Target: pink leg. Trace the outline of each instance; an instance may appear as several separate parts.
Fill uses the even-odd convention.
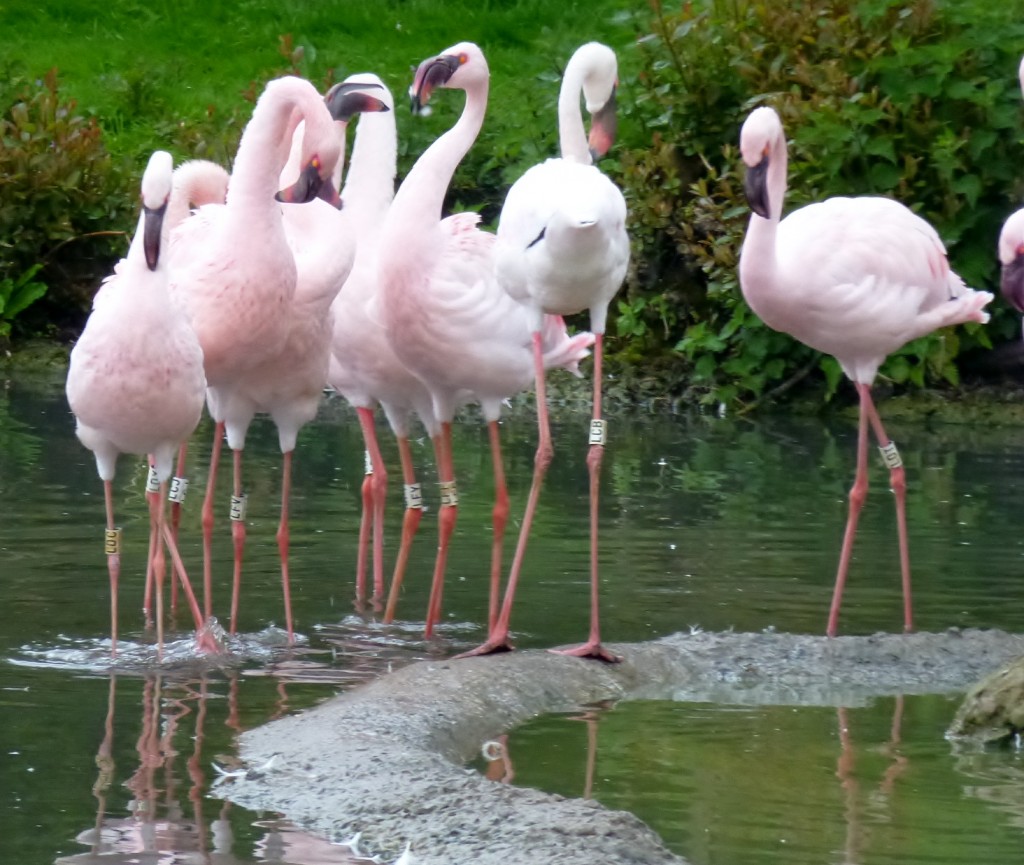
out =
[[[510,651],[513,647],[509,641],[509,633],[511,612],[532,524],[544,478],[553,456],[546,399],[546,388],[542,354],[541,335],[536,331],[533,335],[533,351],[534,357],[539,436],[538,446],[535,456],[534,473],[503,602],[497,621],[490,626],[488,639],[481,646],[457,657],[465,657]]]
[[[171,511],[170,522],[171,534],[177,543],[181,517],[181,504],[176,501],[171,503]],[[185,478],[188,445],[187,441],[180,445],[175,472],[176,477]],[[177,610],[178,598],[178,582],[171,580],[171,607],[172,613]]]
[[[106,517],[107,524],[105,542],[110,588],[111,642],[111,655],[116,657],[117,651],[118,625],[118,591],[120,567],[120,532],[114,525],[112,481],[104,481],[104,490]]]
[[[867,466],[867,447],[869,412],[866,406],[870,400],[867,385],[856,384],[860,400],[860,408],[857,453],[857,462],[855,480],[849,494],[849,511],[826,632],[829,637],[835,636],[842,597],[850,561],[859,515],[865,501],[868,489]]]
[[[376,436],[373,411],[361,407],[357,411],[373,471],[369,477],[372,493],[373,517],[373,562],[374,584],[373,601],[378,602],[382,601],[385,594],[383,572],[383,524],[386,499],[387,474]]]
[[[499,598],[504,535],[509,513],[509,500],[501,451],[499,427],[497,421],[489,423],[489,435],[492,455],[495,489],[495,502],[492,514],[493,531],[488,619],[489,632],[493,630],[497,622],[499,607]]]
[[[153,547],[152,567],[153,571],[156,607],[157,653],[158,660],[162,658],[164,639],[163,593],[163,585],[166,567],[163,541],[160,530],[162,525],[163,515],[163,497],[157,494],[155,496],[147,495],[149,500],[151,535],[157,539]]]
[[[356,604],[359,609],[366,602],[366,563],[371,533],[373,506],[373,494],[372,473],[367,472],[364,476],[361,488],[362,509],[357,551],[356,592]]]
[[[143,606],[144,622],[147,628],[153,625],[153,605],[154,575],[153,562],[158,541],[156,527],[151,521],[148,544]],[[148,507],[151,511],[155,508],[154,493],[147,491],[145,495]]]
[[[290,589],[289,564],[289,546],[290,542],[289,523],[289,510],[292,456],[293,450],[283,454],[281,516],[277,536],[281,566],[281,574],[287,632],[289,645],[294,644],[294,636]]]
[[[442,502],[439,514],[439,542],[428,607],[424,636],[428,639],[432,637],[434,628],[441,616],[444,579],[449,543],[454,530],[457,516],[457,502],[452,455],[451,434],[451,422],[444,422],[442,426],[442,433],[435,441],[435,450],[437,455],[439,476],[442,494]]]
[[[398,437],[398,443],[403,474],[403,481],[406,488],[406,508],[403,520],[402,535],[383,621],[390,624],[394,619],[395,610],[408,561],[412,540],[418,528],[422,515],[422,505],[419,498],[419,486],[416,481],[409,441],[407,437]]]
[[[621,658],[603,647],[600,641],[599,612],[599,566],[598,543],[599,517],[599,486],[600,470],[604,449],[603,421],[598,434],[595,430],[601,420],[602,396],[601,390],[602,374],[603,334],[599,333],[595,335],[594,354],[594,390],[591,441],[599,439],[601,443],[591,443],[587,459],[590,485],[590,549],[591,571],[591,622],[589,640],[583,645],[568,650],[557,650],[559,654],[591,658],[617,664]]]
[[[229,631],[233,636],[236,632],[241,582],[241,574],[245,539],[246,535],[244,498],[242,492],[241,468],[242,450],[233,450],[234,474],[234,493],[232,513],[231,517],[234,554],[233,582]]]
[[[220,422],[215,425],[214,438],[212,445],[207,485],[202,511],[203,547],[204,577],[204,602],[205,618],[209,619],[212,615],[212,534],[214,521],[213,502],[215,492],[217,471],[225,432],[224,423]]]
[[[908,633],[913,630],[911,584],[906,513],[906,483],[905,470],[895,445],[886,433],[869,391],[865,386],[870,421],[885,461],[890,470],[890,485],[895,496],[902,586],[904,599],[904,631]]]

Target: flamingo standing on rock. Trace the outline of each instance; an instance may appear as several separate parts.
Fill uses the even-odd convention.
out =
[[[120,570],[120,529],[115,528],[112,485],[119,453],[150,454],[159,481],[161,493],[150,500],[153,571],[156,582],[158,653],[163,647],[162,585],[164,574],[164,542],[186,591],[195,620],[199,649],[213,651],[218,648],[212,634],[203,628],[203,619],[164,516],[164,501],[176,451],[194,430],[201,416],[205,386],[202,349],[184,314],[172,303],[168,293],[168,228],[164,218],[172,192],[173,157],[163,150],[153,153],[142,179],[142,213],[129,252],[103,284],[85,328],[71,354],[66,390],[79,438],[95,455],[98,472],[104,484],[107,523],[106,546],[111,592],[111,652],[116,655],[118,586]]]
[[[833,355],[859,391],[860,409],[856,478],[850,493],[849,511],[826,632],[834,637],[859,515],[867,492],[867,442],[870,423],[890,474],[890,484],[895,494],[904,603],[904,629],[912,631],[912,607],[905,507],[905,472],[896,447],[886,433],[869,391],[884,358],[910,341],[943,327],[969,322],[987,323],[989,315],[982,309],[994,298],[991,293],[969,289],[949,267],[942,242],[931,225],[900,203],[884,197],[831,198],[799,209],[780,219],[787,181],[787,148],[781,120],[773,109],[760,106],[749,115],[740,132],[740,150],[747,167],[746,194],[753,211],[741,252],[739,271],[742,292],[753,311],[773,329],[786,332],[814,349]]]
[[[532,313],[502,290],[494,275],[494,235],[477,229],[478,214],[460,213],[441,220],[443,200],[454,171],[477,137],[486,111],[489,71],[483,54],[477,45],[464,41],[419,64],[411,90],[414,109],[422,108],[436,87],[465,90],[466,102],[459,120],[421,155],[400,187],[387,214],[381,234],[379,270],[382,316],[390,343],[399,360],[421,380],[431,395],[434,413],[442,428],[435,442],[441,490],[439,543],[426,622],[426,636],[431,636],[440,615],[447,550],[458,510],[451,447],[451,425],[457,405],[469,394],[480,403],[489,431],[495,475],[489,626],[496,621],[503,535],[508,513],[508,499],[500,450],[499,421],[502,401],[526,387],[533,377]],[[562,366],[578,374],[577,362],[587,355],[594,336],[588,332],[569,337],[560,318],[548,315],[543,324],[542,357],[545,368]]]
[[[331,113],[312,83],[289,75],[269,82],[258,101],[238,147],[225,205],[205,205],[177,228],[171,291],[187,310],[203,348],[208,385],[207,404],[216,425],[202,518],[204,539],[204,590],[209,608],[211,593],[211,547],[216,470],[225,429],[234,455],[234,487],[231,513],[234,548],[234,572],[230,631],[235,632],[245,533],[245,502],[241,481],[241,455],[245,432],[254,412],[251,399],[242,389],[243,381],[272,358],[279,358],[292,332],[291,317],[300,272],[285,229],[280,200],[308,201],[318,196],[337,202],[337,194],[330,180],[341,152]],[[279,193],[279,177],[288,160],[293,130],[304,120],[299,177],[292,189]],[[283,592],[289,598],[286,574],[283,570]]]
[[[544,314],[566,315],[589,309],[591,330],[594,334],[594,392],[589,454],[591,547],[591,624],[588,642],[563,653],[614,662],[620,659],[601,646],[598,601],[598,508],[599,474],[605,439],[605,424],[601,416],[601,360],[608,305],[624,280],[629,260],[629,239],[625,229],[626,203],[618,187],[591,163],[608,151],[614,139],[617,63],[613,50],[594,41],[578,48],[565,68],[558,105],[561,158],[550,159],[529,169],[509,190],[499,220],[495,258],[497,279],[507,292],[530,309],[537,401],[539,439],[530,493],[499,619],[485,643],[470,655],[507,650],[512,606],[541,485],[553,455],[547,409],[541,338]],[[588,141],[580,108],[581,93],[593,120]]]
[[[404,480],[406,506],[401,539],[384,620],[392,621],[413,538],[422,516],[422,500],[415,474],[409,440],[409,415],[415,411],[434,440],[439,433],[430,394],[421,381],[400,362],[391,347],[380,314],[378,268],[380,228],[393,199],[397,154],[396,126],[393,111],[362,115],[357,127],[342,195],[346,214],[356,238],[356,253],[351,273],[333,305],[334,322],[328,383],[357,410],[369,458],[368,472],[363,485],[363,508],[357,562],[357,601],[365,600],[367,546],[373,526],[373,598],[378,601],[383,595],[383,521],[387,475],[376,437],[373,412],[380,403],[398,442]],[[362,73],[348,77],[343,84],[354,86],[371,84],[379,87],[382,101],[393,108],[393,98],[377,75]]]

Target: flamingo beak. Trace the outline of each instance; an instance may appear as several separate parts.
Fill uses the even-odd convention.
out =
[[[380,85],[370,82],[363,84],[352,82],[341,82],[333,86],[325,96],[325,102],[334,120],[347,123],[356,113],[367,112],[385,112],[389,110],[388,106],[380,100],[363,91],[373,88],[381,89]]]
[[[416,70],[413,83],[410,88],[411,106],[413,113],[421,113],[434,89],[445,85],[460,65],[464,62],[464,58],[456,55],[443,55],[423,61]]]
[[[609,151],[615,139],[617,128],[617,117],[616,88],[613,88],[608,101],[596,112],[591,114],[591,127],[588,139],[588,144],[592,160],[595,162]]]
[[[162,226],[167,208],[167,201],[160,208],[150,208],[143,206],[144,215],[143,238],[143,248],[147,265],[151,271],[156,271],[160,255]]]
[[[766,219],[770,219],[770,208],[767,187],[767,175],[769,164],[769,158],[766,154],[755,166],[748,166],[745,176],[744,190],[749,205],[756,215]]]
[[[287,203],[307,203],[318,197],[323,197],[321,190],[326,185],[333,189],[333,185],[329,180],[325,181],[321,176],[319,159],[314,158],[304,167],[295,183],[288,187],[279,191],[275,196],[276,200]],[[334,197],[338,196],[335,190]]]
[[[1012,262],[1003,266],[1001,270],[1001,292],[1006,299],[1018,312],[1024,312],[1024,248],[1018,248],[1017,253]]]

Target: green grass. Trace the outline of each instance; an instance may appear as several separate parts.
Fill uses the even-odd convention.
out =
[[[391,87],[401,105],[416,63],[456,42],[469,39],[481,45],[492,68],[492,88],[488,124],[482,144],[508,128],[520,131],[524,158],[549,155],[554,141],[554,108],[559,72],[575,47],[590,38],[606,41],[620,52],[624,67],[629,63],[636,30],[647,18],[646,4],[622,0],[552,2],[548,0],[507,0],[503,2],[408,0],[302,2],[298,0],[248,0],[227,4],[163,0],[147,2],[67,0],[42,7],[23,1],[0,6],[0,31],[19,36],[5,40],[7,70],[35,76],[57,66],[64,95],[77,100],[79,110],[100,120],[110,151],[142,162],[154,147],[175,147],[176,126],[210,122],[236,128],[249,117],[252,96],[266,80],[293,66],[281,40],[288,38],[302,52],[293,69],[319,85],[357,71],[375,71]],[[404,157],[412,157],[451,122],[458,108],[452,107],[420,121],[399,110],[398,122]]]

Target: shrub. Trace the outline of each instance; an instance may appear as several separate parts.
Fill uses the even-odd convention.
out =
[[[644,350],[679,354],[702,401],[750,404],[775,388],[787,388],[811,371],[830,394],[841,377],[837,365],[765,327],[747,308],[737,286],[736,261],[749,213],[742,196],[742,168],[735,143],[744,117],[756,104],[770,103],[779,111],[791,139],[787,209],[835,194],[885,194],[902,200],[934,224],[945,239],[953,267],[972,285],[985,288],[998,284],[994,248],[1000,224],[1019,198],[1024,151],[1019,135],[1020,99],[1016,75],[1024,24],[1007,5],[975,1],[940,5],[929,0],[800,0],[787,4],[737,0],[686,1],[675,12],[652,0],[653,28],[640,42],[643,68],[631,126],[645,131],[650,140],[636,143],[623,155],[621,180],[630,202],[635,262],[619,318],[658,336]],[[957,354],[988,345],[989,336],[1006,337],[1014,328],[1012,317],[1000,308],[988,330],[972,324],[917,341],[890,359],[880,372],[895,383],[958,382]],[[667,283],[669,312],[652,299]],[[696,273],[698,290],[677,287]]]

